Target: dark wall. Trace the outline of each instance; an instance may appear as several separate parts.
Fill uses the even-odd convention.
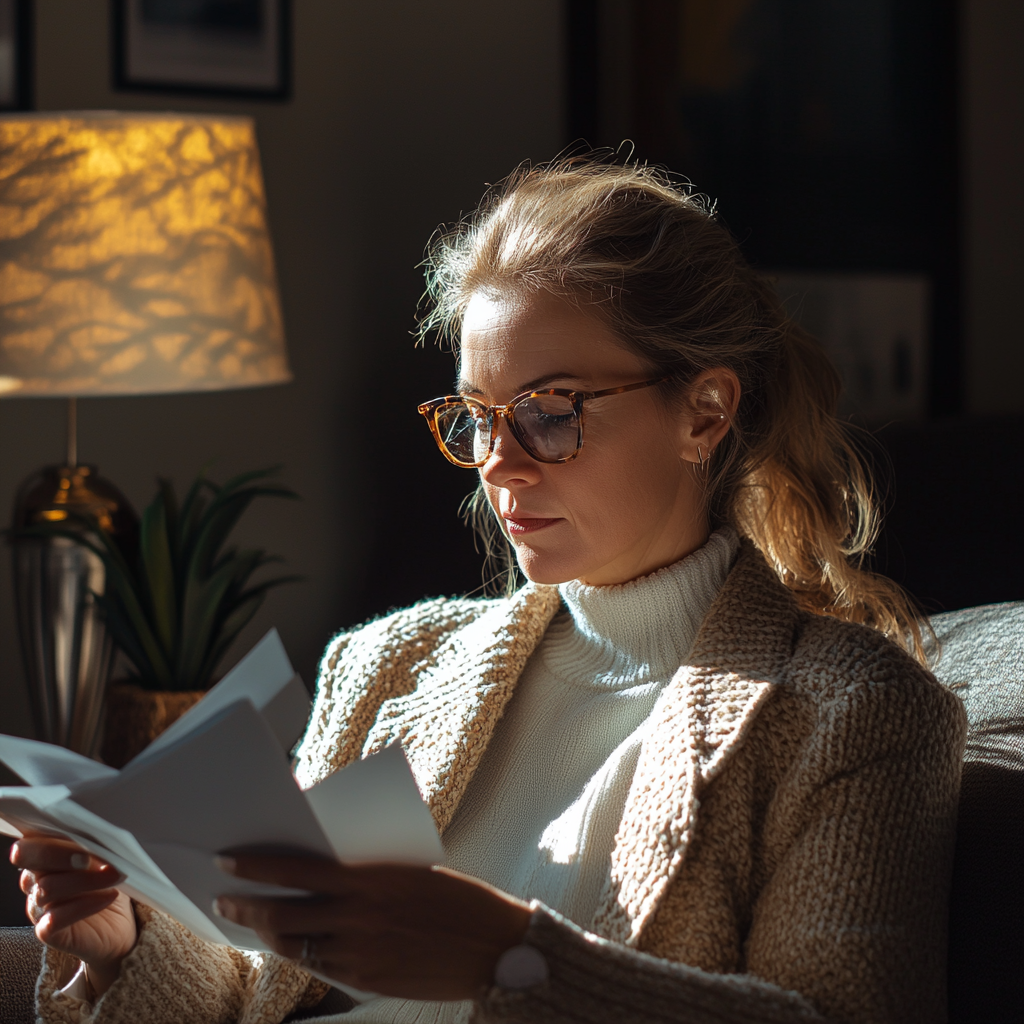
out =
[[[904,585],[926,610],[933,613],[984,604],[1024,599],[1024,531],[1021,527],[1024,494],[1024,417],[974,417],[962,416],[921,425],[892,425],[878,435],[890,462],[880,465],[878,475],[888,508],[876,561],[877,568]]]
[[[721,213],[760,264],[776,268],[924,272],[934,281],[932,414],[1024,414],[1024,336],[1017,308],[1024,277],[1024,208],[1018,183],[1024,175],[1024,9],[1019,0],[882,0],[822,4],[809,0],[762,0],[748,4],[718,4],[707,0],[570,0],[567,11],[575,26],[570,65],[578,79],[569,91],[573,133],[600,147],[632,141],[640,158],[664,161],[719,200]],[[704,40],[694,53],[687,40]]]

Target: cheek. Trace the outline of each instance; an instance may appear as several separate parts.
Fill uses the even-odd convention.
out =
[[[601,424],[604,429],[593,430],[593,441],[579,458],[579,469],[585,471],[592,487],[617,503],[637,507],[663,493],[675,492],[682,463],[669,434],[659,419],[652,422],[646,417],[637,417],[634,421],[618,424],[617,430]]]
[[[486,499],[486,504],[478,501],[477,510],[477,517],[488,515],[493,518],[500,529],[504,533],[504,521],[500,514],[500,501],[501,489],[486,482],[481,478],[479,482]]]
[[[607,543],[614,548],[645,535],[671,513],[676,504],[680,486],[681,461],[663,448],[640,444],[598,447],[596,443],[589,452],[585,450],[577,461],[569,467],[560,494],[569,515],[582,535],[597,543]]]

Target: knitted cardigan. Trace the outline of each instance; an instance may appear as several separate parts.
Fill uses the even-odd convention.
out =
[[[589,1024],[775,1022],[903,1024],[945,1021],[946,910],[965,723],[962,705],[935,678],[875,630],[803,612],[756,549],[745,541],[735,565],[702,626],[689,661],[668,684],[653,712],[612,854],[608,884],[594,919],[585,930],[537,904],[525,940],[542,952],[550,968],[547,982],[521,992],[492,988],[475,1006],[474,1021]],[[452,817],[522,671],[560,605],[556,587],[529,585],[508,601],[434,599],[334,638],[324,657],[311,720],[298,754],[296,775],[306,787],[348,763],[400,740],[442,834]],[[289,961],[208,945],[161,913],[140,908],[143,930],[118,979],[92,1009],[58,992],[78,963],[48,949],[37,991],[40,1019],[47,1024],[193,1024],[276,1024],[296,1007],[316,1003],[326,988]]]

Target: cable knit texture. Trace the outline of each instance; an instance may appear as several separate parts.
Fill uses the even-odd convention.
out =
[[[747,541],[701,627],[690,657],[664,688],[652,711],[612,851],[606,887],[587,931],[538,904],[526,940],[544,953],[550,980],[521,993],[494,989],[473,1008],[474,1021],[601,1024],[633,1022],[833,1022],[837,1024],[907,1024],[945,1020],[946,908],[965,722],[962,704],[905,654],[871,629],[803,613],[758,552]],[[305,786],[360,757],[400,740],[442,835],[451,823],[526,664],[561,605],[557,588],[529,585],[508,601],[434,600],[335,638],[323,659],[314,710],[296,765]],[[121,976],[88,1016],[76,1005],[74,1017],[57,991],[74,973],[68,958],[48,954],[38,986],[41,1021],[168,1024],[275,1021],[321,992],[301,970],[277,958],[248,956],[201,942],[157,912],[150,912]]]
[[[608,876],[608,865],[649,716],[662,690],[688,656],[700,625],[733,563],[740,542],[732,528],[723,528],[695,553],[664,569],[622,585],[593,587],[573,581],[558,587],[565,608],[556,615],[530,659],[444,837],[447,865],[523,899],[535,898],[579,924],[590,925]],[[464,1024],[472,1010],[469,1003],[428,1003],[397,999],[373,999],[354,1010],[349,1019],[377,1024]]]
[[[574,581],[559,588],[566,610],[555,617],[530,661],[445,837],[447,864],[523,899],[535,898],[581,925],[589,927],[606,881],[611,853],[649,717],[662,690],[688,657],[701,622],[730,570],[739,540],[729,528],[718,532],[694,554],[647,577],[616,586],[588,586]]]

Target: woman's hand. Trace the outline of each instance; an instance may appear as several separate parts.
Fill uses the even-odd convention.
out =
[[[497,959],[506,950],[520,943],[532,914],[528,906],[481,882],[444,869],[380,864],[349,866],[325,859],[262,856],[239,854],[219,859],[223,869],[239,877],[314,891],[313,898],[294,899],[221,896],[216,903],[217,912],[233,922],[252,928],[277,953],[360,990],[404,998],[428,1000],[462,1000],[477,997],[491,984]]]
[[[21,869],[20,888],[27,894],[26,912],[38,938],[48,946],[79,958],[86,966],[89,983],[98,997],[117,978],[123,958],[133,949],[137,939],[136,922],[129,898],[112,887],[124,879],[116,870],[70,841],[29,833],[11,847],[10,861]]]

